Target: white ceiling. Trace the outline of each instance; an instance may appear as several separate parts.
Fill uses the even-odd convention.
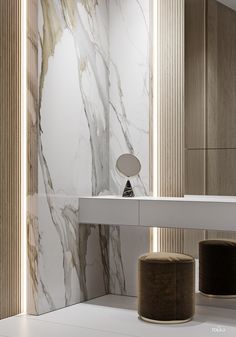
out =
[[[236,0],[217,0],[217,1],[222,3],[227,6],[235,10],[236,10]]]

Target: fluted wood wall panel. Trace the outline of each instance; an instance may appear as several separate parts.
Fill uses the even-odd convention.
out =
[[[160,38],[160,57],[159,70],[160,82],[159,111],[158,110],[160,126],[158,126],[160,145],[160,196],[182,196],[184,192],[184,100],[184,0],[161,0],[159,8],[160,13],[158,16],[159,20]]]
[[[158,9],[159,45],[158,47],[160,51],[158,66],[159,87],[158,104],[158,134],[159,168],[159,196],[182,196],[184,193],[184,0],[159,0]],[[160,235],[160,251],[183,251],[184,230],[180,229],[161,229],[159,233]]]
[[[0,318],[3,318],[20,313],[21,307],[21,297],[20,293],[21,287],[21,185],[21,81],[21,1],[17,0],[0,0]]]

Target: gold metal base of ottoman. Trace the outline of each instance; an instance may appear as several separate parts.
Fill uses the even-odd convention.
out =
[[[158,324],[179,324],[188,322],[192,320],[192,317],[188,319],[184,320],[175,320],[165,321],[153,320],[148,318],[142,317],[144,316],[139,315],[139,318],[144,321],[151,323]]]
[[[236,294],[234,295],[218,295],[208,294],[200,291],[200,295],[201,294],[206,297],[210,298],[223,299],[234,299],[236,298]]]

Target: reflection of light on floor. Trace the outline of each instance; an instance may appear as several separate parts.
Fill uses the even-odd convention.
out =
[[[152,337],[162,336],[175,337],[208,337],[218,333],[221,336],[236,337],[236,318],[235,310],[231,310],[220,307],[213,307],[209,306],[209,301],[203,305],[196,305],[196,311],[192,321],[182,324],[172,325],[147,323],[138,319],[137,306],[137,302],[135,297],[107,295],[102,297],[86,302],[75,305],[38,316],[30,316],[24,315],[16,316],[6,319],[0,321],[0,335],[8,336],[12,336],[49,337],[53,336],[62,337],[66,336],[75,337],[79,336],[94,337],[119,337],[123,336]],[[232,303],[230,299],[226,301]]]
[[[152,240],[153,244],[152,248],[153,252],[155,252],[159,251],[160,243],[159,244],[160,234],[160,229],[158,228],[153,228],[152,232],[153,238]]]

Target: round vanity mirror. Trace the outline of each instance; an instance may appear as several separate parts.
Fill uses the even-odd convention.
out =
[[[117,159],[116,166],[116,167],[119,173],[124,176],[128,178],[138,175],[141,169],[141,165],[139,159],[135,156],[132,154],[123,154]],[[122,197],[134,197],[134,193],[130,180],[127,180],[123,193]]]
[[[123,154],[117,159],[116,166],[117,169],[123,176],[128,177],[132,177],[138,175],[141,169],[141,165],[139,160],[135,155],[131,154]]]

